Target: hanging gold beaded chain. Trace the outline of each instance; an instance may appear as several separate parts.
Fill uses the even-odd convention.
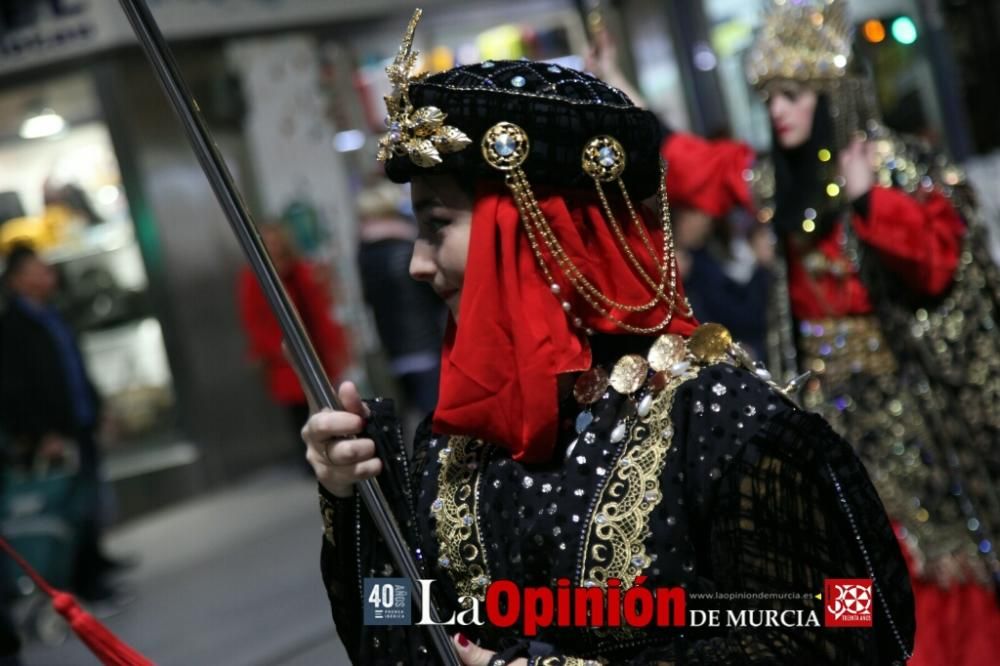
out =
[[[660,177],[657,196],[657,200],[659,205],[662,228],[665,236],[668,248],[668,258],[671,273],[670,284],[672,303],[671,308],[676,312],[687,318],[693,317],[693,311],[689,301],[686,296],[682,299],[683,309],[678,308],[677,289],[677,268],[676,253],[672,229],[672,221],[669,206],[669,200],[666,186],[667,164],[661,157],[660,162]]]
[[[527,187],[527,181],[520,169],[508,174],[506,181],[512,192],[531,246],[539,267],[546,279],[554,286],[558,284],[548,266],[537,239],[536,233],[542,233],[537,229],[539,225],[537,217],[541,215],[536,202]],[[595,296],[606,301],[610,300],[589,283],[568,257],[564,257],[567,265],[556,259],[563,273],[577,291],[593,309],[622,329],[635,334],[646,335],[658,332],[668,325],[674,314],[673,309],[668,308],[667,313],[658,324],[648,327],[636,327],[622,321],[601,304]],[[618,304],[626,307],[611,306],[617,309],[631,309],[628,311],[640,311],[638,307],[625,304]],[[582,326],[582,320],[576,318],[573,323],[578,326]],[[657,296],[652,302],[654,306],[661,301]],[[568,302],[563,302],[563,308],[568,310]],[[542,227],[548,227],[542,216]]]
[[[577,288],[589,293],[610,307],[628,312],[644,312],[652,309],[660,303],[660,296],[654,296],[652,300],[640,305],[630,305],[626,303],[620,303],[606,296],[590,282],[565,251],[559,241],[531,193],[530,185],[522,173],[516,175],[518,188],[527,210],[529,221],[534,223],[536,231],[539,233],[561,269]]]
[[[619,179],[618,184],[621,189],[633,223],[639,228],[639,235],[654,261],[660,274],[659,282],[653,282],[632,250],[618,221],[611,209],[600,182],[595,177],[594,185],[609,222],[624,252],[640,276],[667,305],[672,311],[676,306],[676,266],[671,248],[672,235],[669,228],[663,230],[663,259],[657,260],[652,245],[652,241],[646,231],[646,227],[637,215],[623,183]],[[662,198],[660,204],[660,218],[669,224],[670,216],[669,208],[664,209]],[[667,283],[668,269],[670,277],[670,295],[663,293]]]
[[[666,300],[663,290],[668,260],[666,238],[664,237],[663,257],[659,259],[644,224],[640,221],[622,181],[621,176],[625,169],[627,160],[624,148],[617,140],[608,135],[597,135],[587,142],[582,151],[581,164],[583,171],[592,178],[606,217],[614,232],[624,253],[642,279],[662,298]],[[631,221],[638,229],[639,236],[660,276],[660,283],[654,283],[634,254],[612,210],[601,183],[616,181],[629,211]]]
[[[640,226],[640,236],[658,269],[660,281],[654,282],[632,251],[598,184],[598,191],[608,218],[628,259],[654,292],[652,299],[641,305],[618,303],[592,284],[572,260],[559,241],[540,208],[525,174],[520,167],[530,153],[530,142],[525,131],[513,123],[501,122],[493,126],[484,134],[481,145],[482,155],[491,166],[506,173],[505,182],[511,192],[530,246],[540,269],[555,295],[559,295],[561,289],[550,268],[542,249],[543,243],[563,276],[590,306],[602,316],[628,332],[646,335],[661,331],[669,325],[677,308],[677,281],[673,241],[669,226],[669,210],[666,205],[664,168],[661,161],[660,204],[664,235],[663,261],[659,263],[651,241],[638,217],[618,176],[624,168],[624,151],[616,140],[606,135],[596,137],[584,148],[583,170],[597,180],[618,180],[633,222]],[[648,327],[631,326],[612,314],[612,310],[643,312],[651,310],[662,302],[666,305],[666,314],[657,325]],[[561,305],[568,315],[572,314],[570,302],[563,300]],[[574,317],[573,325],[583,328],[583,322],[580,317]],[[669,274],[669,297],[664,290]],[[587,327],[587,335],[594,332]]]
[[[630,219],[637,224],[642,242],[649,252],[651,257],[657,266],[661,273],[667,269],[665,264],[667,259],[666,252],[667,248],[665,239],[663,259],[659,261],[652,246],[652,240],[648,233],[645,225],[638,223],[639,218],[635,210],[622,180],[618,178],[617,183],[622,195],[630,215]],[[665,237],[668,230],[664,230]]]
[[[678,307],[676,284],[676,265],[668,201],[665,188],[666,168],[664,161],[660,159],[660,178],[658,192],[658,201],[664,244],[662,261],[658,263],[660,278],[659,283],[654,283],[635,256],[609,204],[601,183],[615,181],[618,185],[633,224],[638,227],[638,233],[652,260],[657,263],[656,252],[646,228],[636,212],[621,176],[625,169],[627,161],[624,149],[618,141],[609,135],[598,135],[588,141],[583,150],[581,163],[584,172],[592,177],[606,216],[624,252],[639,274],[661,299],[667,304],[670,311],[680,312],[686,316],[691,316],[690,306],[684,298],[685,311]],[[670,295],[663,293],[669,263],[670,275]]]
[[[645,226],[638,218],[627,195],[625,197],[632,221],[640,230],[640,237],[653,258],[659,272],[659,281],[655,282],[649,276],[629,245],[622,229],[611,209],[599,180],[595,179],[595,186],[606,217],[619,242],[624,253],[639,275],[654,291],[657,296],[665,302],[671,300],[664,292],[667,277],[668,247],[666,234],[664,238],[664,246],[662,252],[662,260],[657,260],[655,252],[645,230]],[[624,187],[619,180],[621,186],[624,194]]]
[[[660,296],[656,295],[647,303],[640,305],[631,305],[618,302],[606,296],[586,278],[562,247],[540,209],[531,191],[530,186],[523,172],[518,169],[515,173],[516,184],[521,193],[528,213],[529,221],[534,223],[537,231],[563,271],[577,289],[583,293],[588,293],[612,308],[630,312],[645,312],[657,306],[661,301]]]

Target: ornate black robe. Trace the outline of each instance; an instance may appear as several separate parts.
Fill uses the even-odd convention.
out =
[[[803,610],[817,612],[820,627],[682,627],[631,629],[544,628],[527,642],[516,623],[509,631],[487,625],[451,627],[494,651],[514,646],[514,656],[530,657],[530,666],[572,664],[903,664],[911,649],[914,630],[912,595],[906,567],[882,504],[854,452],[819,416],[802,411],[751,370],[728,362],[676,368],[663,386],[626,397],[611,389],[592,407],[593,421],[577,438],[563,443],[549,465],[525,465],[512,460],[503,448],[467,438],[418,432],[412,456],[407,456],[390,404],[375,400],[368,428],[386,465],[380,479],[426,578],[435,578],[441,614],[450,618],[460,596],[482,597],[489,582],[509,578],[525,586],[554,586],[562,576],[581,586],[601,585],[612,577],[627,586],[639,575],[647,576],[647,586],[684,586],[690,608]],[[437,662],[423,627],[366,627],[362,621],[361,577],[398,575],[359,498],[340,499],[321,492],[320,503],[326,527],[321,566],[338,632],[355,664],[429,664]],[[874,628],[825,628],[821,594],[826,578],[871,578]],[[694,599],[694,593],[786,593],[790,599]]]

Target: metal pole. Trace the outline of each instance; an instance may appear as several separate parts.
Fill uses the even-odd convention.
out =
[[[298,370],[305,390],[320,408],[342,409],[334,389],[291,301],[286,292],[227,167],[202,118],[196,102],[188,90],[174,58],[144,0],[120,0],[120,4],[187,134],[196,155],[227,218],[242,247],[280,325],[293,363]],[[358,482],[357,488],[398,569],[410,580],[414,593],[419,589],[419,571],[378,483],[371,479]],[[461,666],[443,625],[426,625],[441,661],[449,666]],[[411,595],[418,611],[422,611],[420,593]],[[431,615],[436,621],[439,615],[432,606]]]

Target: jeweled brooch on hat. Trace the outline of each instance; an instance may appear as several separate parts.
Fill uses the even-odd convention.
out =
[[[414,164],[421,167],[432,167],[442,162],[441,154],[459,151],[472,143],[466,134],[454,126],[445,125],[446,114],[435,106],[427,106],[415,109],[409,99],[409,85],[425,78],[426,74],[412,74],[418,54],[412,47],[415,30],[422,12],[417,8],[410,21],[395,59],[385,70],[393,87],[392,93],[384,98],[387,106],[386,123],[389,130],[380,138],[377,159],[384,163],[394,155],[407,155]]]

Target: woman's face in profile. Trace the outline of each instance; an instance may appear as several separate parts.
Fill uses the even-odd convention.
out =
[[[457,322],[468,253],[473,202],[472,197],[460,188],[455,180],[448,176],[414,176],[411,185],[411,194],[414,213],[418,222],[419,234],[415,243],[409,269],[411,277],[419,281],[427,282],[447,305]]]
[[[766,87],[765,99],[776,138],[780,147],[784,149],[792,149],[803,145],[811,136],[814,115],[818,98],[816,92],[795,81],[780,81]]]

